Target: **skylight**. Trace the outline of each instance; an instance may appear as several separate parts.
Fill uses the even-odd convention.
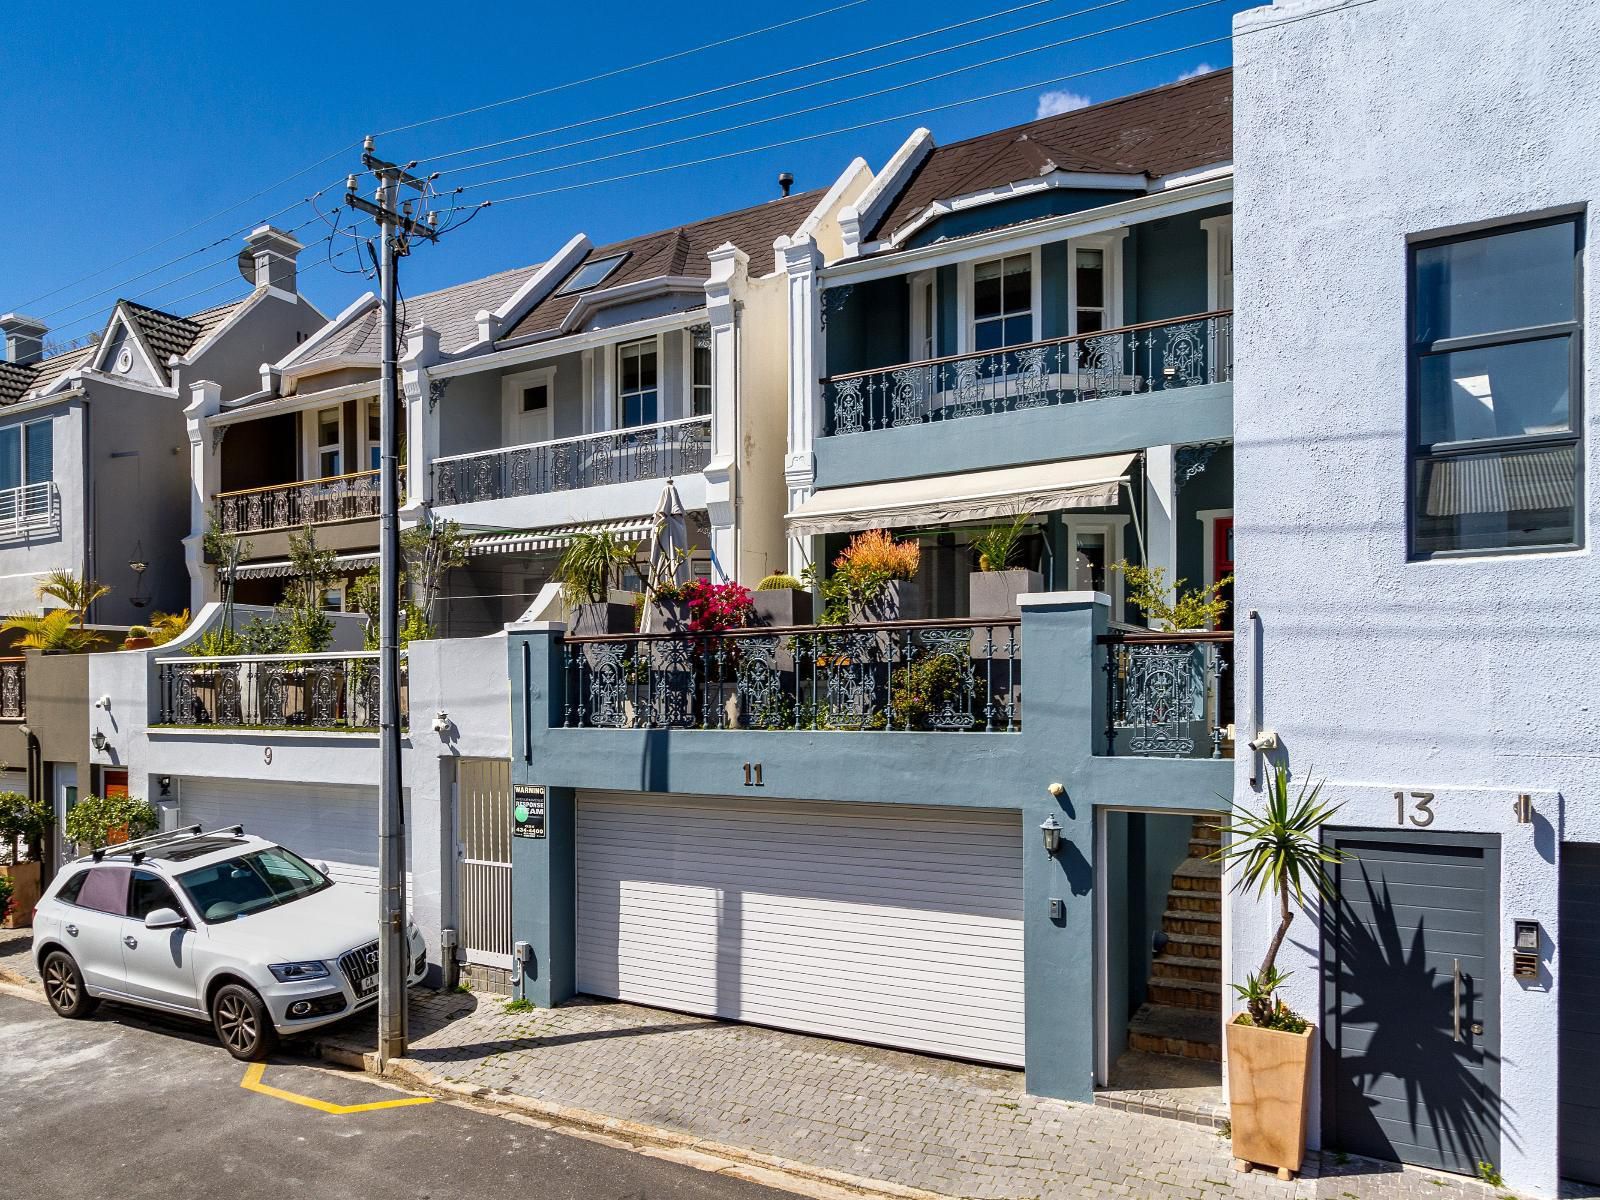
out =
[[[557,291],[556,295],[567,295],[588,290],[598,285],[611,275],[627,256],[625,253],[610,257],[591,261],[581,266]]]

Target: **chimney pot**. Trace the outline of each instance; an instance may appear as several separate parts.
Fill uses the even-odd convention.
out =
[[[788,197],[794,182],[794,177],[791,172],[784,171],[779,174],[778,181],[781,191],[783,197]]]
[[[297,258],[304,245],[287,232],[269,225],[263,225],[251,231],[246,240],[246,252],[241,258],[251,259],[250,273],[246,277],[257,287],[270,286],[292,294],[297,291]]]
[[[16,313],[8,313],[0,317],[0,335],[4,338],[5,361],[20,365],[27,365],[39,361],[43,356],[43,339],[49,328],[40,320]]]

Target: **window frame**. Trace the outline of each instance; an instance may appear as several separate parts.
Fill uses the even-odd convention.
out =
[[[1107,331],[1122,328],[1126,322],[1123,269],[1123,248],[1128,229],[1069,238],[1067,244],[1066,290],[1067,294],[1066,316],[1068,336],[1086,335],[1094,336]],[[1094,331],[1080,330],[1078,321],[1079,305],[1076,256],[1080,249],[1095,250],[1102,252],[1103,285],[1101,310],[1104,315],[1102,329]]]
[[[963,326],[966,344],[963,354],[1004,354],[1019,347],[1034,344],[1042,339],[1042,281],[1040,248],[1034,247],[1001,255],[975,260],[965,265],[962,293],[965,310]],[[1029,307],[1026,311],[1030,319],[1030,337],[1023,342],[996,347],[983,351],[977,350],[976,275],[978,268],[1000,263],[1002,304],[1001,315],[984,319],[989,322],[998,322],[1003,328],[1006,321],[1022,315],[1021,311],[1007,312],[1003,306],[1005,262],[1023,258],[1028,261],[1029,279]]]
[[[577,295],[598,288],[609,279],[629,256],[631,252],[625,251],[597,258],[589,258],[579,264],[571,273],[567,279],[555,292],[555,296]],[[579,283],[585,272],[604,267],[591,282]]]
[[[685,418],[710,416],[715,402],[716,373],[715,368],[715,334],[710,325],[689,326],[684,331],[684,356],[685,370],[684,393],[686,402],[683,414]],[[705,356],[706,377],[703,383],[696,380],[696,370],[702,349]],[[705,399],[704,411],[698,407],[698,398],[703,391]],[[696,344],[703,335],[705,343],[704,348]],[[704,332],[697,335],[697,329]]]
[[[309,434],[310,470],[308,478],[314,480],[342,478],[345,473],[345,406],[341,403],[336,405],[312,409]],[[327,446],[320,441],[323,428],[322,417],[331,412],[336,414],[337,441]],[[338,457],[338,470],[327,474],[323,469],[323,455],[334,452]]]
[[[0,438],[10,431],[15,430],[18,445],[17,482],[11,490],[23,490],[30,487],[54,482],[54,416],[30,420],[18,421],[0,427]],[[38,480],[29,480],[31,457],[29,450],[29,435],[31,430],[41,426],[48,429],[51,446],[46,477]]]
[[[1426,562],[1431,560],[1581,551],[1586,545],[1583,367],[1584,297],[1583,260],[1586,238],[1584,210],[1568,209],[1530,217],[1522,216],[1411,236],[1406,240],[1404,335],[1406,362],[1406,447],[1403,488],[1407,562]],[[1503,328],[1493,332],[1423,340],[1415,335],[1418,298],[1417,254],[1425,249],[1557,225],[1573,227],[1573,319],[1569,321]],[[1419,550],[1417,543],[1417,471],[1420,464],[1485,455],[1556,449],[1571,445],[1574,457],[1572,541]],[[1427,359],[1456,352],[1561,338],[1568,338],[1568,430],[1556,433],[1515,435],[1439,442],[1422,441],[1422,365]]]
[[[616,344],[612,362],[615,373],[613,391],[613,417],[616,430],[644,429],[661,424],[664,396],[662,371],[664,360],[660,338],[653,335]],[[655,360],[655,382],[652,388],[641,388],[633,392],[627,392],[624,387],[623,359],[625,352],[646,347]],[[645,395],[652,392],[655,398],[655,419],[632,424],[626,422],[626,403],[629,398]]]

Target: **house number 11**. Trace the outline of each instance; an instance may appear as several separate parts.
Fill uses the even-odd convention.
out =
[[[1417,827],[1426,827],[1432,824],[1436,815],[1431,808],[1434,798],[1433,792],[1413,791],[1409,793],[1416,811],[1409,816],[1410,823]],[[1409,817],[1406,811],[1406,800],[1408,793],[1397,791],[1394,794],[1397,806],[1397,824],[1404,825]]]

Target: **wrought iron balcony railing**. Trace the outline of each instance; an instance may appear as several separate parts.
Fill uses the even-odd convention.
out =
[[[22,657],[0,657],[0,722],[16,722],[26,719],[26,660]]]
[[[377,517],[379,513],[381,496],[379,471],[369,470],[350,474],[216,494],[212,503],[218,528],[225,533],[263,532]],[[401,470],[398,485],[403,496],[405,475]]]
[[[1185,631],[1164,633],[1121,630],[1101,637],[1107,683],[1105,754],[1153,757],[1233,757],[1227,731],[1233,717],[1231,680],[1233,640],[1231,631]]]
[[[379,669],[377,652],[334,653],[162,658],[158,660],[158,725],[274,729],[279,728],[360,732],[376,729],[379,715]],[[402,656],[400,718],[404,725],[408,711],[407,661]]]
[[[864,731],[1017,732],[1022,720],[1020,623],[1014,619],[986,621],[932,620],[856,625],[737,629],[707,634],[617,635],[566,638],[564,645],[564,708],[555,718],[566,727]]]
[[[59,491],[55,482],[46,481],[12,488],[0,489],[0,539],[7,539],[53,531],[60,527]]]
[[[1227,382],[1232,378],[1231,310],[1220,310],[1169,321],[1145,323],[981,353],[954,356],[835,376],[825,380],[825,437],[928,423]]]
[[[447,505],[551,493],[688,474],[703,470],[710,460],[710,416],[696,417],[575,437],[435,459],[433,464],[434,504]]]

